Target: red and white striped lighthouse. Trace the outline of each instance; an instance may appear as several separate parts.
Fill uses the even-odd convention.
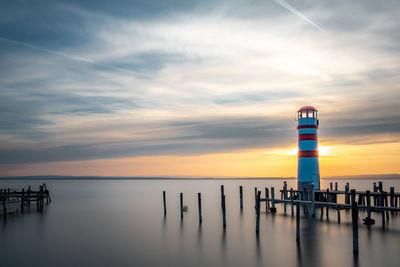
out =
[[[320,189],[320,179],[319,164],[318,145],[317,132],[319,124],[317,109],[311,106],[303,106],[298,111],[298,124],[297,128],[298,132],[298,190],[306,189],[310,189],[312,182],[314,185],[314,189]]]

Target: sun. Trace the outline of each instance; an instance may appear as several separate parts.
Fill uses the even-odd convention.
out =
[[[330,146],[318,146],[319,156],[333,156],[332,151],[332,147]],[[298,149],[297,147],[292,149],[288,151],[287,150],[287,155],[291,155],[293,156],[298,154]]]

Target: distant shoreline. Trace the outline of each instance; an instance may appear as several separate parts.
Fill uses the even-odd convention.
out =
[[[163,176],[157,177],[134,177],[115,176],[117,177],[109,176],[56,176],[44,175],[42,176],[20,176],[4,177],[0,177],[0,181],[3,180],[293,180],[298,179],[295,177],[161,177]],[[321,180],[340,180],[347,179],[345,180],[364,179],[376,180],[379,179],[400,179],[400,174],[382,174],[380,175],[360,175],[338,176],[322,177]]]

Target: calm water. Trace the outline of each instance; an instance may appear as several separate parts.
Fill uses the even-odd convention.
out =
[[[0,256],[1,266],[184,266],[388,266],[400,266],[400,216],[391,216],[386,229],[381,228],[381,217],[375,214],[376,224],[369,228],[362,224],[359,229],[359,239],[360,253],[358,257],[353,257],[352,248],[352,232],[350,212],[342,211],[342,224],[337,224],[336,212],[331,211],[328,224],[325,215],[322,223],[318,213],[315,219],[301,218],[301,241],[299,246],[295,240],[295,220],[291,216],[289,206],[287,215],[283,215],[283,210],[279,205],[277,214],[265,213],[264,202],[262,206],[260,234],[257,240],[255,230],[254,187],[274,186],[281,188],[282,180],[209,180],[203,181],[193,180],[143,181],[139,180],[117,181],[62,181],[0,181],[0,187],[20,188],[24,186],[46,183],[52,194],[52,204],[41,214],[36,212],[33,204],[32,211],[21,216],[8,218],[6,222],[0,218]],[[220,184],[224,184],[227,204],[227,229],[223,232],[222,225],[220,198]],[[179,212],[179,192],[184,192],[184,202],[190,208],[181,222]],[[351,187],[366,189],[372,187],[372,180],[349,180]],[[202,192],[203,224],[199,227],[197,209],[197,192]],[[400,191],[400,181],[383,179],[385,190],[394,185],[396,191]],[[244,186],[244,209],[241,214],[239,207],[239,184]],[[162,199],[162,190],[167,190],[167,217],[163,218]],[[295,187],[295,180],[288,180],[289,187]],[[329,181],[322,181],[322,188],[326,188]],[[344,181],[339,181],[339,187],[344,188]],[[360,219],[366,214],[360,213]]]

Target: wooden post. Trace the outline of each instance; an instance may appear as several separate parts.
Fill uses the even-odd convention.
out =
[[[378,188],[376,184],[376,182],[374,182],[373,185],[373,192],[378,192]],[[378,206],[379,203],[378,203],[376,195],[373,196],[374,200],[374,206]]]
[[[223,227],[225,230],[226,226],[226,210],[225,195],[223,195],[222,198],[222,204],[223,220]]]
[[[314,185],[312,182],[311,187],[311,211],[312,217],[315,217],[315,196]]]
[[[3,207],[3,214],[4,220],[6,220],[7,214],[6,198],[6,191],[4,191],[6,190],[2,191],[2,197],[1,195]]]
[[[258,191],[257,195],[256,210],[256,233],[259,233],[260,221],[260,203],[261,195],[261,191]]]
[[[328,221],[329,219],[329,208],[327,205],[326,210],[326,217]],[[328,201],[329,199],[329,189],[327,189],[326,196],[326,202],[330,202]]]
[[[269,190],[266,186],[265,188],[265,192],[266,202],[266,209],[267,213],[270,207],[269,194]]]
[[[183,194],[181,191],[180,196],[180,206],[181,220],[183,219]]]
[[[330,182],[330,189],[332,192],[333,188],[333,184],[334,183]]]
[[[241,186],[239,187],[240,199],[240,208],[242,211],[243,207],[243,187]]]
[[[390,187],[390,207],[395,207],[394,202],[394,187]]]
[[[353,235],[353,253],[357,253],[356,254],[359,252],[358,241],[358,206],[356,201],[352,201],[352,217]],[[355,193],[355,190],[354,191]]]
[[[382,190],[381,195],[381,197],[379,199],[379,204],[382,208],[384,205],[384,199],[383,197],[384,193]],[[382,214],[382,226],[384,230],[385,227],[385,213],[382,209],[381,216]]]
[[[335,182],[335,191],[338,191],[338,184],[339,183]]]
[[[366,197],[367,213],[367,217],[363,219],[365,225],[371,225],[375,223],[375,219],[374,221],[371,217],[371,197],[370,192],[368,189],[366,192]]]
[[[257,198],[257,190],[258,192],[257,187],[254,188],[255,204],[255,208],[256,208]]]
[[[274,213],[276,212],[275,201],[274,187],[271,187],[271,206],[270,210],[273,214]]]
[[[356,196],[356,192],[355,189],[351,189],[351,203],[356,202],[355,200]]]
[[[290,194],[291,208],[291,213],[292,217],[294,216],[294,212],[293,199],[293,188],[290,188]]]
[[[27,193],[28,201],[28,207],[30,207],[31,203],[31,199],[30,195],[31,191],[31,186],[29,186],[28,189],[28,195]]]
[[[199,220],[199,224],[202,224],[202,215],[201,200],[201,194],[199,191],[198,196],[198,208]]]
[[[164,215],[165,217],[167,213],[166,206],[166,191],[163,191],[163,205],[164,211]]]
[[[345,189],[345,202],[346,204],[350,204],[349,193],[349,186],[350,185],[346,184]]]
[[[223,206],[222,201],[224,194],[224,185],[221,185],[221,208]]]
[[[22,189],[21,194],[21,213],[24,213],[24,205],[25,197],[25,193],[24,189]]]
[[[380,181],[378,183],[379,187],[378,185],[379,189],[379,192],[383,192],[383,183],[384,182]]]
[[[296,205],[296,241],[299,242],[300,240],[300,205],[298,202]]]
[[[387,207],[389,206],[388,199],[388,195],[386,191],[384,191],[384,206]],[[389,221],[389,212],[386,210],[385,214],[386,212],[387,221]]]
[[[322,222],[323,216],[323,206],[321,206],[320,209],[320,219]]]

